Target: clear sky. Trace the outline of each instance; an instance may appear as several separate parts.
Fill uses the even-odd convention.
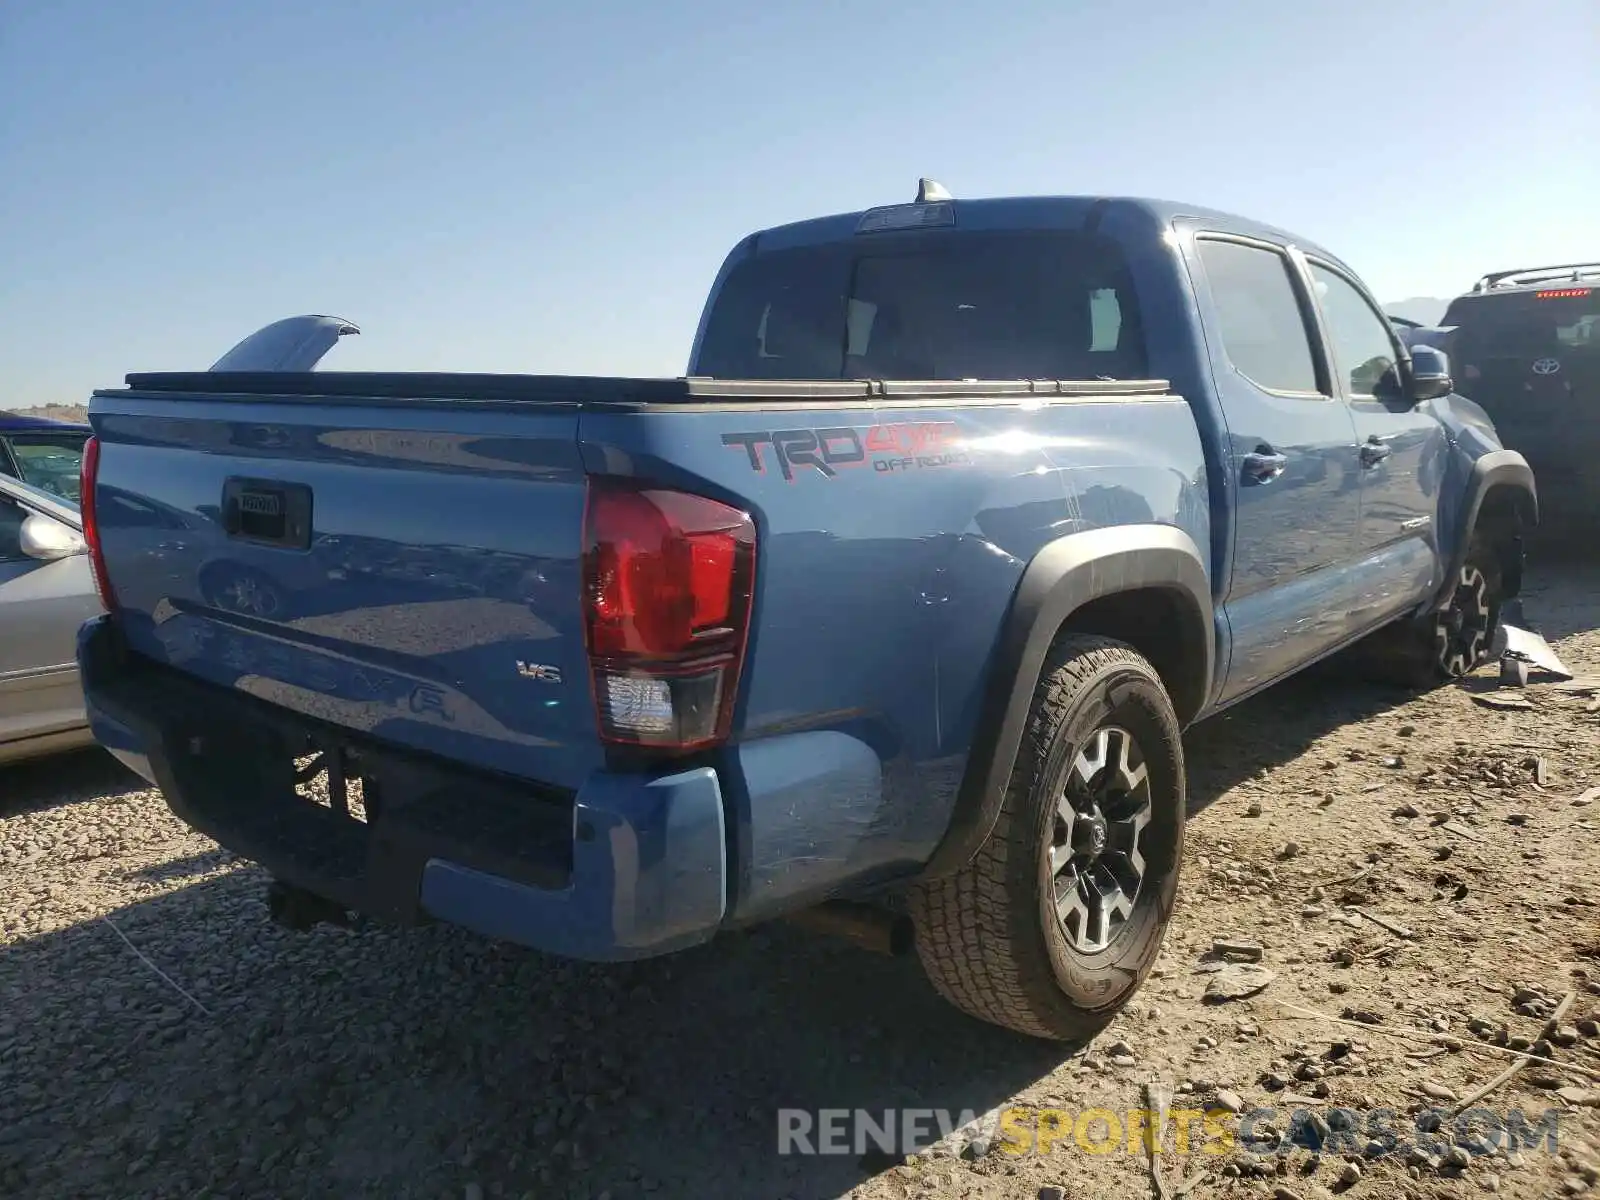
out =
[[[333,312],[364,328],[329,355],[327,367],[679,374],[706,288],[728,246],[753,227],[910,198],[922,173],[962,196],[1123,191],[1227,208],[1287,227],[1347,258],[1385,300],[1455,293],[1486,269],[1600,256],[1600,6],[1593,0],[1461,0],[1391,4],[1380,0],[860,1],[589,0],[0,0],[0,407],[76,401],[132,370],[203,368],[253,328],[294,312]]]

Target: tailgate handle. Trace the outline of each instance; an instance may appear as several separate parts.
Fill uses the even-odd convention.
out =
[[[229,537],[261,544],[296,549],[309,549],[311,538],[312,492],[306,485],[274,480],[238,477],[229,477],[224,483],[221,508],[222,524]]]

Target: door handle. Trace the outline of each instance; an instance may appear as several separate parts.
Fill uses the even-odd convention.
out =
[[[1242,457],[1242,472],[1247,482],[1258,483],[1270,482],[1282,473],[1287,463],[1286,456],[1273,450],[1270,446],[1264,444]]]
[[[1365,467],[1373,467],[1391,455],[1393,448],[1383,443],[1373,434],[1360,448],[1360,460]]]

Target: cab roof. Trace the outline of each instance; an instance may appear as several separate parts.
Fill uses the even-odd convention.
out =
[[[1341,260],[1321,246],[1281,228],[1232,213],[1188,203],[1130,196],[1066,195],[1029,196],[918,201],[830,215],[775,226],[751,235],[749,249],[764,251],[853,239],[864,216],[894,208],[912,209],[922,204],[948,205],[953,211],[955,228],[966,230],[1043,230],[1080,228],[1097,209],[1102,220],[1113,213],[1130,216],[1154,230],[1166,230],[1177,220],[1194,219],[1217,231],[1284,245],[1292,244],[1304,251],[1343,266]]]

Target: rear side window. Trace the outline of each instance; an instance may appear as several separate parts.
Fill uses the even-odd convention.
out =
[[[1320,394],[1305,316],[1293,284],[1287,257],[1278,251],[1214,239],[1200,239],[1197,245],[1219,324],[1219,333],[1229,361],[1239,372],[1263,389],[1276,392]]]
[[[1140,379],[1148,377],[1148,363],[1135,290],[1121,249],[1109,240],[1068,233],[947,233],[783,250],[757,255],[731,271],[708,318],[696,373],[716,378],[948,380],[975,379]]]

